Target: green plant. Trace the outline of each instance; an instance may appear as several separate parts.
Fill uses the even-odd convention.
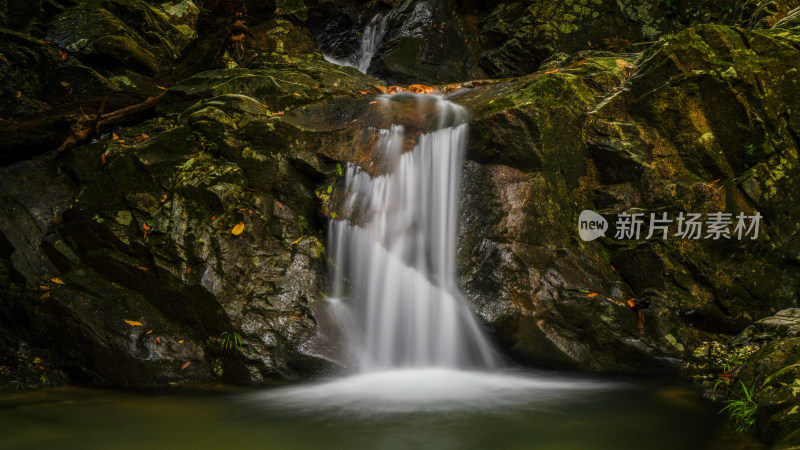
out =
[[[241,350],[242,346],[243,346],[242,342],[241,337],[238,332],[234,331],[230,332],[226,331],[221,333],[218,339],[219,340],[221,349],[230,354],[231,352]]]
[[[727,411],[729,415],[736,425],[736,430],[740,432],[745,432],[751,429],[755,424],[755,414],[757,405],[753,398],[753,390],[748,388],[744,383],[740,381],[741,391],[736,392],[731,398],[723,402],[725,405],[720,411],[720,413]]]
[[[11,382],[10,380],[10,385],[16,390],[24,390],[25,388],[24,382],[23,382],[19,380],[12,380]]]
[[[40,381],[43,385],[46,384],[50,384],[50,381],[45,372],[42,372],[39,379],[40,379]]]
[[[193,131],[192,135],[186,138],[186,141],[195,142],[200,148],[201,152],[208,150],[214,152],[218,151],[218,146],[215,142],[210,142],[206,139],[204,135]]]
[[[749,144],[744,146],[746,155],[752,155],[755,151],[755,147],[753,144]]]

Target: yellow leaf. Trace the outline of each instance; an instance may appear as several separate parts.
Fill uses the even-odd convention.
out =
[[[52,278],[51,281],[56,284],[62,285],[66,283],[59,278]]]
[[[147,332],[146,334],[148,335],[152,333],[154,331],[152,329],[148,331]]]
[[[600,294],[595,293],[591,293],[587,295],[589,296],[587,297],[592,298],[599,295]]]
[[[135,327],[139,327],[142,326],[142,323],[140,322],[128,320],[124,320],[124,322],[131,326]]]
[[[50,297],[51,293],[50,291],[46,291],[40,298],[40,300],[44,300]]]
[[[296,245],[296,244],[300,243],[305,236],[302,236],[296,240],[292,243],[292,246]]]
[[[237,224],[231,231],[233,235],[240,235],[244,230],[245,226],[243,222],[241,222]]]
[[[39,287],[39,288],[46,291],[50,289],[48,286],[42,285],[40,286]]]
[[[167,91],[165,90],[169,90],[167,88],[160,86],[157,85],[156,87],[159,89]]]
[[[184,340],[179,340],[178,343],[182,343],[180,344],[184,343]]]
[[[114,132],[112,132],[112,140],[114,140],[115,141],[119,139],[119,136]]]

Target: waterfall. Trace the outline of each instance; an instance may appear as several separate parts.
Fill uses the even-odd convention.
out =
[[[362,73],[366,73],[370,65],[371,61],[383,39],[386,26],[387,16],[380,14],[376,14],[367,25],[361,34],[361,38],[360,47],[357,53],[350,58],[340,59],[322,54],[326,60],[335,64],[348,66],[356,68]]]
[[[497,364],[494,352],[461,295],[455,277],[455,263],[459,184],[467,135],[466,112],[464,108],[435,96],[415,95],[419,110],[427,102],[435,102],[436,123],[432,131],[418,135],[412,151],[404,151],[405,127],[396,124],[381,131],[374,153],[386,173],[373,175],[357,165],[349,164],[345,168],[343,184],[344,200],[340,208],[341,215],[330,223],[329,244],[332,260],[331,287],[332,297],[348,307],[347,324],[342,327],[360,368],[365,371],[412,367],[471,368],[491,368]],[[394,97],[381,97],[382,104],[392,103]]]

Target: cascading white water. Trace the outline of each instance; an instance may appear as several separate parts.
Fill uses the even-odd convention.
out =
[[[383,131],[375,153],[388,172],[374,177],[356,165],[347,165],[344,177],[345,201],[341,208],[341,218],[330,223],[329,245],[333,261],[332,280],[332,296],[343,300],[350,310],[349,321],[343,328],[361,369],[366,371],[405,367],[490,368],[497,364],[494,352],[462,298],[455,279],[456,226],[459,183],[467,134],[466,113],[462,107],[437,97],[418,95],[418,103],[435,101],[438,124],[431,133],[420,134],[413,150],[404,152],[405,132],[401,125]],[[381,102],[392,102],[392,97],[382,97]]]
[[[330,222],[328,247],[331,253],[331,306],[361,372],[322,383],[271,390],[256,398],[283,411],[352,416],[427,411],[503,410],[554,403],[590,391],[609,388],[610,383],[521,375],[493,369],[499,365],[494,351],[459,293],[455,276],[456,226],[460,174],[467,136],[466,113],[463,108],[436,96],[402,94],[378,97],[382,126],[369,162],[346,165],[343,182],[333,195],[338,215]],[[388,121],[404,121],[389,126]]]
[[[387,16],[380,14],[376,14],[367,25],[361,34],[361,39],[359,51],[352,58],[339,59],[327,55],[323,55],[326,60],[335,64],[348,66],[356,68],[362,73],[366,73],[370,65],[371,61],[383,39],[385,32]]]

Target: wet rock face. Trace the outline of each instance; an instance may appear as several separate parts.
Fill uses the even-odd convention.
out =
[[[14,337],[0,336],[0,347],[15,354],[35,355],[59,370],[64,380],[128,386],[150,386],[193,381],[251,382],[274,378],[306,378],[339,368],[336,333],[323,304],[327,284],[323,218],[319,217],[317,187],[328,177],[336,177],[336,166],[322,152],[345,154],[350,148],[335,143],[352,141],[351,120],[327,135],[326,145],[319,141],[319,125],[338,125],[318,120],[322,112],[308,106],[318,102],[341,105],[335,94],[367,89],[374,79],[322,62],[307,68],[215,71],[185,81],[170,91],[162,108],[178,113],[118,131],[96,143],[65,154],[49,154],[1,169],[0,220],[4,301],[0,320],[14,331]],[[294,77],[301,77],[308,90],[295,93]],[[241,346],[225,344],[236,333],[241,339]],[[366,109],[366,100],[352,106],[354,112]],[[61,349],[48,355],[46,348]]]
[[[491,77],[517,76],[532,72],[542,61],[559,52],[571,53],[587,48],[618,51],[641,51],[653,42],[692,26],[709,23],[745,26],[751,28],[770,28],[800,4],[795,0],[733,1],[724,2],[712,1],[683,2],[679,1],[575,0],[571,1],[517,2],[498,4],[480,23],[480,42],[483,49],[478,65]]]
[[[480,314],[515,357],[549,365],[594,370],[644,370],[677,363],[690,357],[692,349],[722,334],[732,335],[775,309],[794,306],[799,287],[795,260],[797,209],[789,203],[798,193],[794,175],[798,143],[791,109],[800,102],[796,88],[797,32],[786,30],[745,31],[719,26],[703,26],[684,31],[646,51],[639,59],[588,54],[556,62],[540,74],[478,87],[453,97],[472,110],[470,160],[464,180],[460,260],[464,289]],[[681,212],[754,214],[757,209],[765,218],[756,241],[656,239],[614,240],[614,217],[628,211],[676,216]],[[583,208],[597,211],[613,222],[605,237],[588,243],[578,240],[577,215]]]

